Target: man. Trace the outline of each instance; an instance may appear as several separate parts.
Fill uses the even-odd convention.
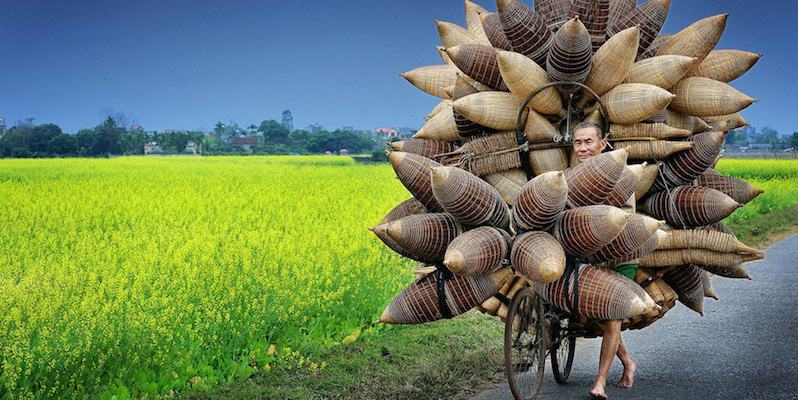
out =
[[[607,375],[615,354],[621,361],[624,368],[622,377],[616,386],[622,388],[630,388],[633,384],[634,374],[637,367],[636,363],[627,352],[621,340],[621,320],[612,320],[603,322],[604,331],[601,348],[599,363],[599,370],[593,386],[589,393],[592,397],[600,399],[608,399],[605,390]],[[579,162],[584,162],[601,153],[607,147],[607,141],[604,137],[602,128],[597,124],[590,122],[584,122],[575,126],[573,134],[573,150]],[[636,259],[631,262],[616,266],[615,270],[633,280],[637,265]],[[635,205],[634,193],[624,206],[624,210],[633,213]]]

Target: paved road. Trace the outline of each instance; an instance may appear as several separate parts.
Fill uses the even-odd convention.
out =
[[[798,399],[798,233],[774,245],[765,251],[766,259],[746,264],[753,281],[715,277],[711,281],[720,300],[705,299],[704,318],[680,304],[668,312],[663,319],[642,330],[623,332],[622,337],[627,348],[638,363],[635,385],[630,390],[613,387],[621,375],[622,368],[618,359],[614,361],[609,375],[607,393],[613,399]],[[548,361],[539,399],[586,399],[597,369],[600,339],[581,339],[577,345],[575,362],[567,385],[558,385],[551,374]],[[482,393],[471,400],[513,399],[507,384]]]

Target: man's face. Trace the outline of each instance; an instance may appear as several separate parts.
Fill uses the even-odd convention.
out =
[[[584,162],[594,156],[601,154],[607,143],[605,139],[600,139],[598,130],[593,127],[584,127],[574,131],[573,138],[573,151],[575,152],[580,163]]]

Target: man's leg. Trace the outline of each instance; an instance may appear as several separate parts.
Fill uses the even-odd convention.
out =
[[[593,386],[588,395],[601,399],[606,399],[605,389],[607,376],[609,369],[614,358],[619,349],[620,339],[620,334],[621,320],[612,320],[604,323],[604,333],[601,347],[598,373]]]
[[[620,388],[631,388],[633,384],[634,379],[634,375],[637,367],[636,363],[627,352],[619,334],[619,345],[616,354],[621,361],[623,365],[624,369],[622,377],[619,381],[616,386]]]

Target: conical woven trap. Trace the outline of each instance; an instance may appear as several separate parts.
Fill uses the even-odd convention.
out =
[[[514,200],[528,180],[526,171],[519,168],[515,168],[505,171],[484,175],[483,179],[496,189],[508,205],[513,205]]]
[[[485,33],[492,45],[497,49],[511,51],[514,49],[504,33],[498,13],[493,13],[489,12],[480,14],[480,18],[482,22]]]
[[[579,19],[574,18],[565,23],[557,32],[554,37],[553,43],[546,60],[546,69],[553,81],[569,81],[584,82],[591,68],[591,60],[592,56],[591,39],[586,28]],[[559,87],[563,90],[570,92],[577,90],[576,86],[571,85]]]
[[[569,11],[571,4],[571,0],[539,0],[534,2],[534,12],[539,15],[546,23],[549,30],[554,33],[568,20]]]
[[[395,151],[388,154],[389,159],[400,181],[416,199],[418,199],[429,211],[436,212],[444,211],[433,195],[432,190],[429,172],[431,168],[443,165],[420,155],[404,152],[399,152]]]
[[[679,296],[679,300],[689,308],[703,315],[703,308],[704,288],[703,279],[707,279],[705,273],[702,269],[692,265],[682,265],[674,268],[663,275],[663,279],[668,283]]]
[[[472,44],[467,44],[448,48],[445,50],[456,66],[464,73],[468,76],[496,90],[505,91],[509,91],[500,73],[497,62],[495,49],[491,46]]]
[[[685,114],[703,117],[730,114],[743,110],[757,100],[750,97],[729,85],[725,83],[702,77],[689,77],[683,79],[670,90],[676,95],[669,107]]]
[[[677,152],[691,149],[696,145],[692,142],[675,142],[664,140],[636,140],[632,141],[615,141],[612,145],[616,148],[626,148],[629,153],[628,160],[656,160],[665,158]]]
[[[601,96],[622,82],[628,74],[637,54],[639,35],[639,29],[634,26],[622,31],[608,40],[595,53],[591,62],[592,66],[584,85],[592,89],[597,95]],[[594,99],[590,96],[582,96],[577,106],[583,106]]]
[[[425,214],[411,215],[390,223],[387,228],[388,235],[403,249],[408,253],[410,258],[426,263],[435,264],[443,261],[446,249],[451,242],[465,230],[449,213],[427,213]]]
[[[663,241],[658,244],[657,250],[684,249],[704,249],[724,253],[758,253],[759,251],[741,242],[732,234],[706,229],[691,229],[687,230],[677,229],[669,230],[670,235],[667,240]]]
[[[482,176],[521,167],[522,165],[520,150],[514,132],[506,131],[487,136],[476,137],[468,141],[455,151],[450,153],[441,155],[442,161],[445,165],[458,167],[466,170],[475,175]]]
[[[552,282],[560,278],[566,268],[566,257],[561,245],[554,237],[544,231],[533,231],[518,235],[513,243],[510,259],[512,264],[518,273],[530,282],[543,283]]]
[[[476,123],[468,119],[459,112],[451,108],[458,134],[462,138],[468,138],[477,136],[488,135],[496,133],[496,130]],[[468,95],[480,92],[477,90],[464,79],[461,77],[456,81],[454,90],[452,96],[452,100],[455,101]]]
[[[426,213],[427,209],[416,198],[412,197],[402,202],[392,209],[380,222],[380,224],[385,224],[402,218],[406,216]]]
[[[662,167],[660,169],[660,178],[657,179],[652,186],[652,191],[660,191],[668,187],[670,187],[688,184],[705,172],[715,160],[720,153],[725,135],[721,132],[716,131],[712,131],[694,135],[686,141],[696,144],[690,149],[676,153],[664,160]]]
[[[638,61],[632,66],[624,82],[629,83],[644,83],[660,87],[667,90],[671,89],[675,84],[681,80],[694,64],[696,60],[695,58],[677,55],[662,55]]]
[[[610,124],[609,137],[613,139],[647,138],[658,139],[664,139],[685,138],[691,136],[691,131],[672,127],[664,123],[638,123],[634,124]]]
[[[569,170],[565,170],[565,178],[568,183],[568,206],[575,207],[590,205],[602,204],[617,183],[625,165],[628,153],[624,148],[595,156]]]
[[[605,200],[604,204],[620,208],[622,208],[634,193],[640,182],[634,172],[629,167],[625,167],[618,181]]]
[[[716,45],[720,39],[725,28],[728,14],[720,14],[710,17],[704,18],[692,24],[681,31],[673,35],[658,51],[658,55],[678,55],[696,58],[695,66],[699,65]]]
[[[672,265],[689,264],[694,264],[724,267],[734,267],[744,262],[752,261],[760,259],[764,257],[761,253],[753,254],[726,253],[697,248],[682,248],[684,249],[661,250],[657,250],[649,254],[640,257],[639,265],[649,267],[664,267]]]
[[[389,144],[392,149],[396,151],[411,153],[419,155],[433,160],[437,154],[448,153],[456,150],[457,146],[451,143],[436,140],[422,139],[408,139],[403,141],[391,142]]]
[[[604,44],[606,37],[606,32],[609,16],[609,0],[574,0],[569,11],[569,18],[579,18],[584,25],[589,36],[591,44],[591,54],[596,51]]]
[[[701,186],[711,188],[722,192],[731,197],[739,203],[746,204],[763,192],[744,180],[738,178],[726,176],[718,173],[709,173],[705,172],[692,183],[697,186]]]
[[[546,57],[553,41],[553,37],[544,20],[526,5],[516,0],[497,0],[497,6],[498,12],[505,35],[515,51],[528,57],[541,66],[545,65]]]
[[[497,55],[500,71],[508,87],[520,102],[526,100],[528,96],[543,86],[551,82],[549,77],[544,68],[534,62],[522,54],[515,52],[498,50]],[[566,114],[562,107],[562,100],[558,91],[553,86],[543,90],[530,100],[528,107],[543,115],[555,115],[565,118]]]
[[[607,27],[607,36],[611,37],[622,30],[636,25],[640,25],[640,36],[638,54],[639,58],[656,37],[664,24],[668,14],[671,0],[650,0],[636,7],[630,12],[619,16],[617,21],[614,25]]]
[[[512,214],[513,223],[518,230],[537,230],[546,229],[552,225],[565,207],[568,191],[568,187],[562,172],[555,172],[551,171],[537,176],[525,184],[515,199]]]
[[[759,59],[763,55],[744,51],[731,49],[725,50],[712,50],[703,61],[687,74],[687,76],[699,76],[708,78],[722,82],[728,83],[741,76],[751,68]]]
[[[491,227],[479,227],[472,230],[467,231],[460,235],[451,242],[446,251],[443,263],[450,270],[457,275],[470,276],[482,275],[496,270],[502,267],[502,261],[509,257],[511,237],[505,231]]]
[[[587,258],[592,263],[599,263],[621,258],[631,253],[642,246],[656,231],[663,222],[638,214],[632,214],[622,231],[609,243]]]
[[[594,253],[612,241],[621,231],[631,215],[615,207],[599,205],[580,207],[564,211],[554,225],[553,235],[559,240],[568,255],[578,257],[585,257]]]
[[[658,192],[648,197],[640,206],[641,210],[656,218],[666,220],[669,224],[680,227],[685,226],[702,226],[721,221],[728,216],[741,205],[728,196],[716,190],[702,187],[679,186],[668,191]]]
[[[432,190],[440,205],[460,223],[473,226],[488,224],[508,231],[510,221],[509,208],[495,188],[480,178],[459,168],[444,166],[432,168],[431,173]]]

